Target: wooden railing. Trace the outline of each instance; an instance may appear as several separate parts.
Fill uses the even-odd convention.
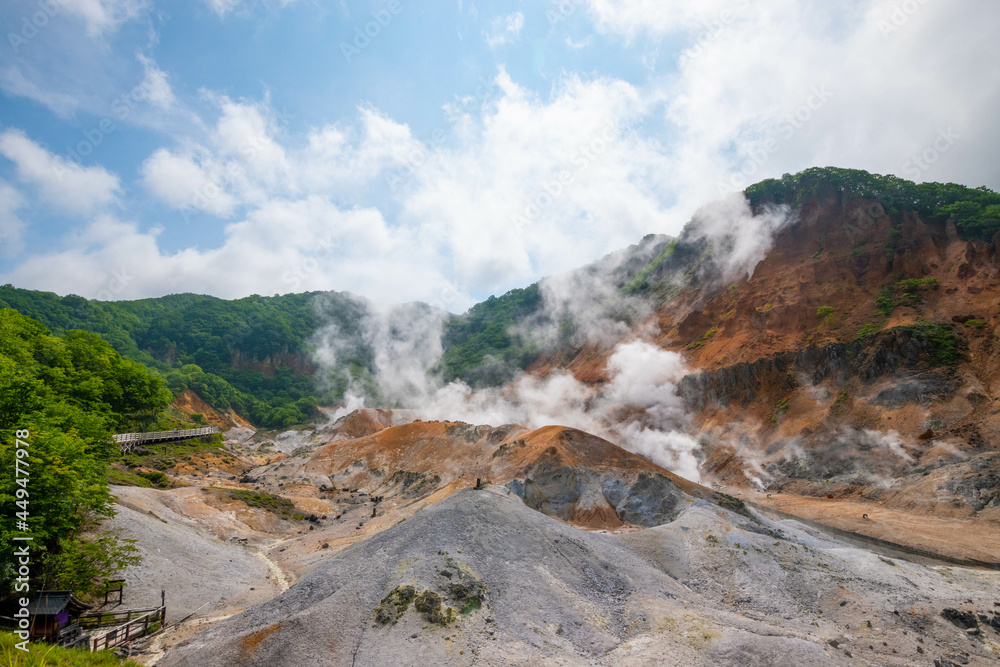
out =
[[[162,607],[153,608],[128,610],[115,612],[111,611],[105,612],[91,612],[80,616],[77,620],[81,627],[87,629],[93,629],[121,625],[140,617],[162,609]]]
[[[140,638],[149,634],[150,628],[158,623],[161,628],[165,621],[165,607],[160,607],[128,621],[124,624],[113,628],[102,634],[92,635],[90,639],[90,650],[95,651],[113,648],[132,640]]]
[[[135,446],[139,444],[180,440],[218,433],[220,429],[214,426],[193,429],[135,433],[114,434],[113,438],[119,445],[123,453],[127,453]]]
[[[55,639],[57,644],[61,646],[70,646],[75,644],[81,637],[81,626],[77,623],[72,623],[58,629]]]

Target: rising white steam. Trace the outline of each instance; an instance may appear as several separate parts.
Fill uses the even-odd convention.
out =
[[[589,345],[608,351],[607,382],[599,387],[579,382],[572,374],[557,370],[542,378],[501,367],[499,377],[511,378],[502,389],[477,389],[464,382],[443,383],[440,370],[447,313],[421,304],[386,307],[367,306],[361,333],[349,345],[335,324],[319,332],[314,339],[317,363],[332,373],[348,355],[364,348],[373,375],[363,381],[353,377],[345,398],[349,409],[364,405],[409,408],[425,419],[456,420],[479,424],[517,423],[532,428],[555,424],[578,428],[605,438],[691,480],[699,481],[700,445],[686,432],[689,420],[675,385],[688,371],[680,355],[641,340],[657,333],[652,303],[641,297],[628,295],[623,287],[638,271],[663,255],[671,239],[651,235],[635,246],[609,255],[587,267],[546,279],[539,284],[540,306],[508,334],[543,351],[570,350]],[[748,276],[771,247],[773,234],[789,221],[788,208],[773,208],[754,215],[743,195],[736,195],[700,209],[682,234],[681,242],[706,249],[712,275],[726,280]],[[673,267],[672,281],[684,275],[685,267]],[[502,366],[504,362],[494,359],[486,362]]]
[[[791,220],[789,207],[785,206],[770,207],[755,215],[743,193],[737,193],[706,205],[696,211],[685,231],[685,238],[698,239],[704,238],[709,244],[713,261],[720,270],[724,281],[750,277],[755,267],[767,254],[772,247],[774,235]]]
[[[600,389],[581,382],[565,371],[556,371],[543,378],[521,373],[503,389],[492,388],[475,390],[463,382],[444,383],[431,371],[441,356],[442,314],[429,308],[405,306],[373,309],[365,319],[365,341],[374,351],[375,380],[380,404],[410,408],[422,419],[462,421],[479,424],[517,423],[532,428],[555,424],[577,428],[606,438],[692,481],[700,481],[697,442],[682,431],[687,419],[675,385],[688,371],[679,355],[640,340],[617,346],[608,361],[609,382]],[[336,412],[336,418],[371,401],[356,384],[345,395],[347,405]],[[332,347],[325,347],[315,356],[322,364],[335,364],[338,352]],[[330,340],[328,336],[320,335],[318,341]]]
[[[558,347],[576,347],[587,345],[610,346],[635,333],[648,321],[653,312],[652,306],[644,299],[623,294],[615,280],[615,273],[628,256],[623,251],[609,256],[590,267],[549,277],[538,283],[543,305],[538,312],[524,321],[513,333],[523,340],[533,342],[542,350]]]

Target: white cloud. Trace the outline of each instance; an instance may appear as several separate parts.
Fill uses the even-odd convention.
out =
[[[166,74],[161,70],[153,60],[140,53],[136,56],[144,68],[144,79],[139,86],[144,95],[144,100],[161,109],[168,109],[176,103],[176,99],[173,93]]]
[[[170,206],[179,210],[194,209],[227,218],[241,205],[262,205],[274,196],[282,196],[294,190],[291,167],[283,149],[274,136],[280,129],[280,123],[266,103],[237,102],[226,97],[208,94],[208,98],[219,109],[219,117],[202,144],[188,139],[178,150],[158,149],[142,164],[143,183],[149,192]]]
[[[675,233],[702,206],[729,190],[788,171],[829,164],[904,175],[907,157],[929,146],[941,128],[953,127],[961,138],[920,178],[1000,185],[1000,166],[993,158],[1000,145],[1000,126],[992,120],[1000,89],[1000,71],[982,64],[1000,61],[1000,44],[991,36],[987,20],[969,21],[971,15],[1000,18],[1000,5],[969,0],[959,9],[924,3],[897,31],[883,36],[878,21],[893,14],[889,0],[820,5],[774,0],[760,6],[739,0],[698,3],[588,0],[598,31],[659,50],[682,40],[677,73],[636,84],[609,77],[563,75],[546,94],[536,94],[513,81],[502,69],[484,95],[469,93],[447,107],[455,121],[440,140],[419,141],[405,122],[365,105],[354,118],[312,127],[302,136],[292,136],[268,100],[250,101],[206,94],[216,113],[212,120],[197,124],[173,146],[153,151],[141,169],[143,184],[156,198],[177,209],[200,209],[219,217],[250,220],[260,211],[318,198],[346,209],[381,209],[391,238],[421,239],[421,256],[434,265],[426,286],[407,278],[405,288],[417,298],[435,300],[443,273],[466,294],[498,293],[581,265],[652,232]],[[392,271],[393,247],[370,255],[368,265]],[[766,244],[749,243],[737,271],[749,270]],[[928,48],[949,38],[953,48]],[[743,213],[729,210],[725,219],[743,219]],[[325,287],[343,289],[348,285],[331,281]],[[507,16],[497,25],[507,34]]]
[[[66,212],[88,215],[107,207],[115,202],[120,185],[118,177],[99,166],[84,167],[49,152],[17,130],[8,130],[0,135],[0,153],[13,162],[19,179],[36,187],[43,202]]]
[[[220,217],[230,217],[239,202],[232,194],[224,189],[229,180],[228,175],[219,163],[202,164],[190,155],[177,155],[166,149],[159,149],[142,165],[143,183],[151,193],[173,208],[180,210],[201,210]]]
[[[207,6],[220,17],[224,17],[241,4],[243,0],[205,0]]]
[[[68,118],[79,112],[108,116],[114,98],[135,84],[130,79],[133,69],[123,66],[130,58],[118,44],[127,42],[131,35],[116,34],[125,23],[137,23],[146,18],[151,5],[150,0],[22,0],[9,4],[20,5],[20,12],[13,7],[7,17],[17,22],[15,31],[5,33],[15,58],[0,58],[0,86],[6,93],[30,99],[47,107],[58,116]],[[148,90],[153,102],[169,101],[169,89],[162,71],[140,54],[139,58],[146,66],[146,79],[143,84]],[[151,27],[146,39],[154,43],[158,38]]]
[[[365,107],[359,110],[358,127],[345,127],[329,125],[310,131],[306,148],[295,157],[297,179],[303,188],[312,191],[330,191],[369,182],[379,177],[384,170],[406,164],[411,156],[423,153],[425,149],[412,135],[408,126],[395,121],[374,109]]]
[[[522,12],[518,11],[506,16],[499,16],[493,19],[491,23],[491,32],[485,36],[487,43],[491,49],[510,42],[516,41],[524,25],[524,16]]]
[[[572,76],[563,82],[546,102],[515,84],[503,70],[497,78],[498,96],[486,105],[481,122],[469,126],[456,146],[439,148],[417,171],[411,188],[403,198],[405,219],[424,221],[452,248],[458,279],[480,290],[498,292],[525,284],[543,274],[562,272],[626,245],[667,223],[658,194],[664,189],[664,158],[656,142],[629,130],[629,124],[649,113],[648,101],[641,91],[622,81],[603,79],[584,81]]]
[[[17,212],[25,206],[25,200],[15,188],[0,178],[0,257],[12,257],[23,249],[22,234],[25,227]]]
[[[969,0],[960,4],[920,3],[912,13],[902,12],[894,0],[873,0],[820,4],[789,0],[750,3],[745,0],[710,0],[693,4],[676,0],[589,0],[589,14],[599,32],[632,42],[646,36],[656,53],[668,37],[685,39],[677,77],[651,84],[668,103],[666,131],[676,138],[670,149],[671,188],[678,194],[676,212],[689,211],[720,195],[722,181],[730,189],[813,166],[833,165],[894,174],[913,179],[1000,184],[1000,165],[993,159],[1000,137],[993,110],[1000,101],[1000,72],[983,64],[1000,60],[1000,44],[989,27],[1000,21],[1000,5],[986,0]],[[926,149],[941,131],[950,128],[963,138],[926,170],[915,169],[908,158]]]
[[[242,0],[204,0],[209,9],[219,16],[220,18],[224,18],[237,9],[247,4]],[[248,4],[259,4],[271,9],[281,9],[288,5],[293,4],[297,0],[257,0],[257,2]],[[340,5],[343,5],[343,0],[340,0]],[[342,11],[345,8],[341,7]]]
[[[218,96],[219,118],[202,143],[188,142],[176,150],[159,149],[148,158],[141,168],[144,186],[157,198],[175,209],[196,209],[221,217],[229,217],[241,206],[261,206],[274,197],[300,197],[310,193],[325,195],[351,194],[380,177],[384,170],[405,163],[409,156],[424,149],[411,135],[409,128],[370,108],[361,108],[355,125],[328,125],[310,130],[304,146],[290,149],[280,142],[284,121],[266,103],[239,102]]]
[[[697,3],[684,0],[588,0],[590,13],[598,32],[616,34],[630,42],[640,35],[644,34],[655,37],[710,25],[713,20],[723,21],[724,12],[734,13],[749,10],[750,0],[701,0]]]
[[[420,238],[403,230],[392,230],[378,211],[370,208],[343,210],[328,200],[315,195],[295,201],[277,199],[261,206],[241,221],[227,226],[222,247],[202,251],[192,247],[173,254],[161,251],[157,238],[161,230],[140,231],[136,224],[101,215],[82,232],[63,240],[63,250],[29,258],[5,277],[4,281],[62,293],[69,291],[90,298],[138,298],[183,292],[205,292],[205,285],[212,285],[212,293],[224,298],[236,298],[254,293],[267,294],[331,289],[348,290],[388,302],[423,298],[432,286],[446,287],[432,248]]]
[[[58,116],[63,117],[71,117],[78,106],[78,101],[71,95],[42,89],[34,82],[25,77],[17,65],[12,65],[0,70],[0,86],[7,94],[28,98],[45,106]]]
[[[62,5],[68,13],[77,15],[84,21],[88,35],[92,37],[99,36],[106,32],[116,30],[118,26],[142,15],[150,6],[146,0],[60,0]]]

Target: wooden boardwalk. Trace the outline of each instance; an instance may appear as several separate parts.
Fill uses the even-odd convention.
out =
[[[177,441],[218,433],[220,428],[213,426],[194,429],[136,433],[115,434],[113,438],[120,446],[122,453],[127,453],[139,444],[150,444]]]
[[[159,607],[141,610],[131,610],[115,612],[96,612],[79,617],[81,627],[98,629],[87,639],[89,650],[94,651],[110,649],[135,639],[141,638],[162,627],[165,622],[165,604]],[[102,631],[103,627],[109,629]]]

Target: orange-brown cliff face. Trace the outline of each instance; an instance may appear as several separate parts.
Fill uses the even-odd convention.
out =
[[[251,426],[245,419],[231,410],[227,412],[216,411],[195,393],[188,388],[176,396],[171,406],[186,415],[200,414],[204,417],[206,422],[211,425],[216,426],[225,431],[235,427],[246,428]]]
[[[816,198],[793,212],[793,219],[775,235],[773,246],[749,278],[723,283],[708,273],[680,285],[656,308],[657,344],[685,355],[693,373],[678,386],[693,413],[692,428],[701,433],[707,476],[727,485],[762,486],[818,496],[858,494],[866,498],[950,516],[966,516],[985,511],[1000,517],[1000,343],[1000,255],[995,244],[960,239],[953,224],[932,224],[907,211],[896,225],[879,203],[858,198],[842,203],[835,196]],[[528,371],[541,375],[562,364],[581,381],[598,383],[608,378],[605,366],[614,346],[581,348],[564,363],[565,354],[539,360]]]

